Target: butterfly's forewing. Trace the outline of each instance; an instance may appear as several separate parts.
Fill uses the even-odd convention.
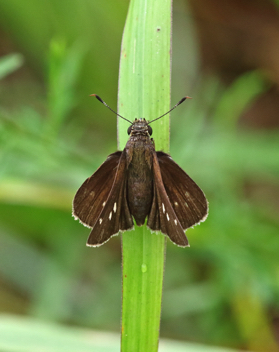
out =
[[[125,231],[133,228],[134,224],[127,204],[126,189],[127,176],[126,169],[126,155],[124,150],[121,155],[110,192],[107,197],[106,202],[97,219],[88,238],[87,245],[92,246],[98,246],[108,241],[111,236],[116,235],[120,231]]]
[[[156,152],[153,152],[153,165],[154,187],[154,193],[153,200],[150,213],[148,219],[147,225],[151,230],[156,231],[160,231],[165,234],[176,244],[180,246],[185,247],[189,245],[188,240],[186,236],[178,218],[170,202],[169,198],[167,194],[164,186],[160,168]]]
[[[95,173],[84,182],[77,192],[74,198],[73,205],[73,216],[81,221],[85,225],[89,227],[93,227],[97,221],[98,217],[101,212],[111,190],[113,184],[120,158],[122,152],[116,152],[110,155],[109,155],[105,162],[99,167]]]
[[[208,203],[204,194],[195,182],[175,163],[169,155],[162,152],[157,152],[158,159],[165,189],[171,204],[178,218],[181,225],[184,230],[206,219],[208,211]]]

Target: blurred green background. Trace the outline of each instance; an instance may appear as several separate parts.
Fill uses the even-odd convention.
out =
[[[192,247],[185,249],[179,248],[168,242],[164,285],[161,336],[179,340],[260,351],[277,351],[279,338],[279,85],[279,24],[278,1],[218,0],[174,0],[173,16],[172,105],[185,95],[193,97],[171,114],[171,155],[205,192],[210,204],[209,216],[205,223],[186,232]],[[71,201],[77,189],[116,148],[116,117],[88,95],[96,93],[116,110],[118,70],[121,38],[129,2],[125,0],[104,1],[88,0],[26,0],[0,0],[0,268],[0,312],[39,318],[43,320],[99,330],[119,332],[121,311],[121,259],[120,236],[115,237],[102,247],[95,249],[84,246],[90,232],[71,217]],[[133,119],[133,112],[125,118]]]

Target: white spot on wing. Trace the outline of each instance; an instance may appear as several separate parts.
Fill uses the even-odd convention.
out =
[[[175,206],[178,206],[178,202],[174,201],[176,202],[174,202]]]
[[[189,207],[186,201],[185,203],[186,207]]]
[[[163,213],[165,213],[165,207],[163,202],[162,205]]]
[[[110,212],[109,216],[109,220],[111,220],[112,216],[112,212]]]
[[[168,213],[166,213],[167,218],[168,222],[170,219]]]
[[[177,220],[175,218],[174,221],[175,225],[177,225]]]
[[[116,213],[117,207],[117,205],[115,201],[113,209],[114,213]]]
[[[102,206],[104,207],[106,203],[107,202],[103,202]]]
[[[100,225],[102,222],[102,218],[100,218],[99,221]]]

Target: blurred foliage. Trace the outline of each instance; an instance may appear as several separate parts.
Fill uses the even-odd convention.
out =
[[[23,64],[23,59],[22,55],[18,54],[11,54],[0,58],[0,79],[2,79],[7,76],[18,68]]]
[[[4,351],[23,352],[21,351],[36,352],[40,351],[49,352],[92,352],[119,352],[119,335],[115,333],[104,332],[70,327],[65,327],[40,321],[36,319],[2,315],[0,318],[0,348]],[[214,346],[210,347],[195,343],[190,343],[175,341],[161,338],[159,346],[159,352],[205,352],[232,352],[235,350],[220,347],[220,348]],[[13,336],[17,336],[16,340]]]
[[[120,45],[128,1],[102,2],[102,6],[96,1],[20,1],[0,2],[0,28],[14,50],[7,51],[21,53],[2,57],[0,64],[0,207],[0,308],[2,312],[31,315],[40,318],[98,329],[119,331],[121,300],[121,265],[120,238],[116,237],[98,249],[86,248],[85,243],[89,231],[71,218],[71,202],[76,190],[116,147],[116,119],[100,104],[87,96],[92,93],[99,93],[112,108],[116,107],[117,79]],[[219,77],[200,75],[194,26],[182,1],[174,2],[173,93],[175,102],[186,93],[194,98],[172,113],[171,155],[204,190],[210,202],[210,212],[206,222],[187,233],[192,248],[184,250],[168,243],[163,301],[162,336],[211,344],[248,348],[257,351],[276,351],[276,346],[272,321],[278,319],[279,309],[278,205],[279,183],[279,130],[252,130],[238,123],[242,115],[270,86],[262,71],[252,71],[244,74],[227,87],[222,84]],[[178,42],[185,36],[188,32],[185,47]]]

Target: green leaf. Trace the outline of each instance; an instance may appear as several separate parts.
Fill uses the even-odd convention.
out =
[[[151,120],[165,113],[170,108],[170,74],[171,52],[171,0],[152,0],[147,3],[139,0],[131,0],[122,42],[119,81],[118,110],[120,114],[130,120],[142,117]],[[157,351],[158,345],[160,322],[163,278],[165,255],[165,236],[152,233],[145,227],[137,228],[135,232],[127,232],[122,235],[123,275],[122,322],[122,352],[150,351]],[[169,118],[166,116],[152,124],[154,140],[157,150],[169,151]],[[127,141],[127,122],[118,119],[118,145],[121,150]]]
[[[13,53],[0,58],[0,79],[4,78],[8,75],[16,70],[23,65],[23,57],[21,54]]]
[[[76,105],[75,96],[76,98],[75,88],[82,64],[84,53],[83,47],[77,42],[68,47],[64,40],[53,39],[50,44],[49,61],[48,83],[49,85],[48,99],[49,109],[49,116],[46,122],[46,130],[48,136],[56,136],[62,124],[71,110]]]

